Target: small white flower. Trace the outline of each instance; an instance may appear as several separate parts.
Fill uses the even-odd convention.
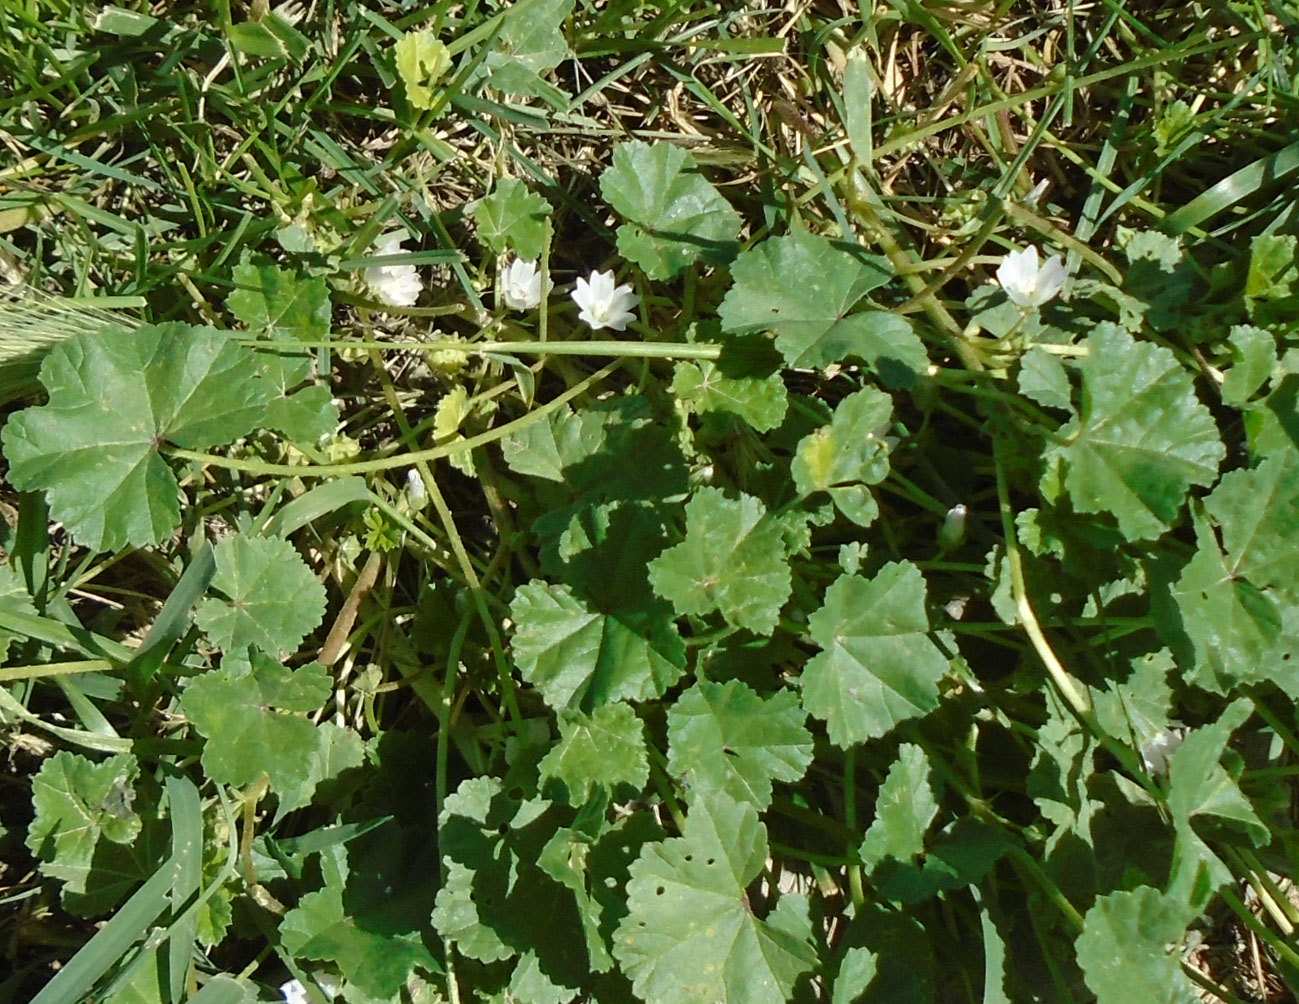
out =
[[[1008,254],[998,269],[996,275],[998,280],[1013,303],[1024,308],[1041,306],[1056,296],[1063,287],[1067,274],[1060,255],[1053,255],[1040,265],[1036,246],[1029,246],[1025,250]]]
[[[501,272],[499,290],[502,300],[509,309],[519,311],[531,310],[540,304],[542,296],[542,277],[534,262],[517,259]]]
[[[409,503],[415,510],[423,509],[428,501],[426,486],[418,469],[412,468],[407,471],[406,484],[406,496]]]
[[[615,285],[614,272],[610,270],[605,272],[592,272],[588,280],[578,278],[571,296],[579,307],[579,318],[596,330],[607,327],[619,331],[625,330],[627,323],[636,317],[632,310],[641,300],[633,293],[631,284]]]
[[[309,1004],[305,986],[298,979],[293,979],[280,986],[279,990],[287,1004]]]
[[[416,302],[424,286],[414,265],[381,265],[364,269],[363,278],[373,291],[377,300],[391,306],[411,306]],[[406,236],[399,232],[394,232],[380,238],[371,249],[375,257],[400,253]]]

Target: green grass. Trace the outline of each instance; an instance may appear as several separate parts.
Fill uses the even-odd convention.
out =
[[[434,771],[423,797],[438,807],[465,777],[504,775],[530,729],[550,729],[554,717],[513,669],[509,604],[543,561],[521,521],[535,487],[503,461],[498,443],[562,410],[631,389],[662,406],[673,360],[717,358],[704,333],[731,279],[727,268],[701,268],[662,284],[627,275],[598,179],[621,140],[679,144],[743,217],[742,247],[799,229],[856,241],[886,258],[901,280],[876,293],[880,305],[916,320],[941,375],[905,412],[916,439],[879,493],[896,519],[869,546],[899,557],[957,500],[978,510],[976,550],[916,557],[955,597],[992,595],[982,560],[1027,481],[1015,458],[962,452],[989,428],[978,403],[1006,396],[1004,344],[967,336],[968,302],[1008,251],[1031,243],[1061,251],[1082,277],[1122,280],[1122,234],[1155,229],[1197,248],[1198,271],[1241,269],[1252,237],[1296,233],[1299,8],[1286,0],[1234,4],[935,2],[758,4],[579,0],[563,25],[563,56],[522,99],[483,83],[503,21],[494,2],[312,1],[299,22],[270,21],[264,4],[125,2],[100,9],[56,0],[8,0],[0,19],[0,278],[22,287],[0,299],[0,398],[37,401],[36,363],[50,345],[88,329],[169,321],[237,327],[228,303],[241,262],[271,260],[328,283],[334,304],[330,337],[308,342],[341,405],[342,429],[330,442],[288,444],[250,435],[238,455],[175,450],[191,504],[169,544],[99,556],[75,545],[35,495],[0,494],[6,552],[37,608],[0,607],[10,654],[0,673],[0,727],[12,769],[0,779],[0,945],[14,975],[0,981],[0,1000],[63,1004],[86,999],[239,1001],[226,977],[258,980],[266,993],[320,959],[283,949],[275,868],[316,890],[325,866],[296,856],[295,839],[330,848],[333,830],[400,812],[390,796],[359,788],[279,820],[256,785],[230,790],[206,780],[176,695],[210,656],[187,617],[213,574],[205,543],[265,514],[294,539],[329,592],[327,619],[293,659],[309,661],[337,625],[330,699],[313,714],[377,741],[387,731],[423,736]],[[68,911],[22,840],[31,817],[31,779],[54,748],[138,753],[167,797],[163,863],[100,928]],[[552,205],[546,254],[557,289],[594,269],[621,268],[657,321],[625,337],[575,343],[575,308],[556,294],[543,328],[492,310],[497,257],[476,239],[471,206],[505,177],[520,178]],[[820,743],[815,777],[780,795],[770,815],[774,867],[821,891],[817,919],[829,933],[863,902],[854,839],[893,758],[892,746],[843,753]],[[1060,948],[1082,915],[1027,852],[998,872],[1002,901],[963,901],[927,930],[962,974],[943,985],[944,999],[981,1000],[981,956],[966,943],[1007,911],[1028,911],[1009,940],[1035,960],[1023,980],[1046,1000],[1090,1000]],[[1225,1001],[1296,992],[1295,907],[1272,883],[1292,862],[1275,857],[1229,859],[1238,901],[1247,886],[1273,910],[1215,905],[1191,969]],[[996,732],[991,747],[955,745],[986,789],[967,791],[966,807],[1042,843],[1023,776],[1046,718],[1042,696],[1014,685],[984,715],[952,722]],[[428,287],[417,308],[381,310],[361,279],[377,236],[399,228]],[[394,40],[423,27],[439,32],[455,63],[432,109],[412,108],[394,65]],[[984,606],[977,619],[953,626],[991,665],[1036,663],[1044,647]],[[1066,640],[1082,675],[1105,678],[1105,656],[1088,657],[1089,638],[1123,639],[1127,620],[1042,614],[1044,629]],[[645,802],[675,831],[686,792],[666,768],[664,707],[645,712],[653,749]],[[859,374],[838,366],[785,374],[817,422],[856,386]],[[1222,370],[1230,352],[1182,331],[1157,335],[1192,372]],[[232,935],[207,948],[197,934],[201,906],[224,895],[235,903]],[[725,447],[755,471],[773,460],[770,445],[738,432]],[[432,491],[427,514],[402,507],[403,478],[414,463]],[[824,567],[804,588],[825,588],[846,540],[824,538],[810,552]],[[1271,734],[1290,749],[1291,705],[1263,702]],[[1212,720],[1221,701],[1197,692],[1182,709],[1188,721]],[[1236,933],[1261,951],[1257,968],[1223,956]],[[469,1000],[481,966],[461,959],[460,1000]],[[1173,536],[1185,555],[1196,545],[1188,522]],[[425,936],[449,971],[456,965],[430,928]],[[801,650],[768,654],[783,675]],[[439,410],[462,387],[461,415]],[[690,636],[692,652],[726,637]]]

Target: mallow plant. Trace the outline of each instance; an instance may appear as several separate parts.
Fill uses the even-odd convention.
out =
[[[496,309],[465,310],[478,329],[419,327],[428,277],[398,259],[364,270],[375,302],[411,319],[398,338],[381,325],[360,344],[335,328],[330,276],[251,257],[236,267],[228,327],[134,323],[77,333],[51,350],[41,370],[44,399],[9,416],[0,437],[11,486],[27,494],[0,592],[0,632],[24,688],[0,688],[0,711],[60,744],[36,775],[25,844],[71,914],[107,922],[37,1000],[142,1000],[171,980],[193,980],[222,1000],[310,1000],[784,1004],[788,1001],[1191,1001],[1215,976],[1189,963],[1186,947],[1220,911],[1236,918],[1287,981],[1297,972],[1289,808],[1299,676],[1299,451],[1295,436],[1295,238],[1259,236],[1230,255],[1155,232],[1120,231],[1109,255],[1121,283],[1050,252],[1028,231],[974,259],[961,292],[912,311],[896,254],[880,254],[844,220],[756,229],[676,146],[619,143],[599,185],[617,221],[616,254],[577,275],[550,272],[546,200],[516,179],[503,179],[469,210]],[[138,555],[167,568],[174,587],[142,630],[109,637],[66,601],[82,570]],[[361,373],[372,396],[365,409],[340,395]],[[417,395],[396,385],[402,371],[424,381]]]

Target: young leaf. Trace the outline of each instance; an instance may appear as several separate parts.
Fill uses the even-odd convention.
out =
[[[307,278],[275,265],[259,265],[243,261],[233,268],[233,277],[236,287],[227,298],[226,304],[230,311],[250,331],[269,340],[319,340],[328,338],[331,330],[331,300],[325,280],[321,277]]]
[[[720,489],[706,488],[697,491],[686,506],[686,539],[649,563],[650,581],[656,593],[672,602],[679,614],[704,615],[716,610],[731,624],[768,636],[775,629],[780,611],[792,589],[782,522],[768,516],[760,500],[743,493],[739,499],[728,499]]]
[[[1232,350],[1232,365],[1227,369],[1222,386],[1223,403],[1238,407],[1244,405],[1272,375],[1277,365],[1277,342],[1275,336],[1263,329],[1246,325],[1232,327],[1228,342]]]
[[[1134,341],[1130,334],[1112,325],[1102,323],[1086,338],[1087,355],[1082,363],[1084,411],[1059,432],[1066,445],[1051,446],[1046,457],[1062,466],[1064,483],[1078,512],[1110,512],[1116,517],[1121,531],[1130,541],[1159,537],[1176,518],[1191,485],[1208,485],[1213,479],[1226,452],[1211,414],[1196,398],[1192,379],[1168,349]]]
[[[541,76],[560,64],[570,51],[562,30],[565,21],[572,13],[575,0],[517,0],[505,8],[503,21],[492,46],[484,61],[490,85],[500,91],[521,96],[539,96],[556,105],[563,103],[563,94],[558,89],[542,80]]]
[[[947,670],[947,660],[928,636],[929,625],[925,608],[925,584],[920,570],[908,562],[886,564],[873,579],[843,575],[827,589],[824,605],[808,619],[812,639],[824,650],[809,660],[802,677],[804,705],[811,714],[826,721],[829,738],[841,748],[882,736],[900,722],[926,714],[938,705],[938,683]]]
[[[893,275],[885,260],[846,251],[825,238],[802,232],[768,239],[739,255],[731,267],[734,283],[718,309],[723,331],[736,334],[771,331],[775,336],[775,346],[791,367],[823,367],[850,357],[861,357],[888,387],[909,387],[928,364],[926,349],[905,317],[872,308],[855,314],[849,313],[868,292],[886,283]]]
[[[544,248],[545,219],[553,212],[550,205],[541,195],[530,192],[523,182],[515,178],[503,178],[495,186],[491,193],[474,204],[472,214],[476,224],[478,237],[490,250],[499,255],[512,247],[521,259],[535,261],[541,258]]]
[[[621,786],[630,786],[639,792],[650,778],[643,736],[643,726],[631,706],[623,703],[599,705],[590,716],[577,712],[559,716],[560,738],[538,765],[542,781],[558,781],[565,787],[566,803],[577,808],[586,802],[595,788],[600,787],[611,793]]]
[[[614,149],[610,166],[601,174],[600,187],[605,201],[628,222],[618,228],[618,252],[641,268],[650,279],[670,279],[699,258],[716,264],[734,257],[741,221],[738,214],[707,180],[695,172],[695,162],[688,152],[669,143],[622,142]]]
[[[931,768],[924,748],[913,744],[901,744],[899,754],[879,792],[875,808],[875,818],[865,835],[859,853],[866,868],[872,868],[888,859],[908,864],[924,850],[926,833],[939,808],[931,786]]]
[[[115,755],[97,763],[81,755],[61,750],[46,760],[31,781],[34,816],[27,833],[26,846],[39,859],[41,873],[61,880],[69,893],[85,893],[100,839],[120,844],[131,844],[141,833],[141,819],[132,807],[139,770],[136,758],[129,754]]]
[[[802,777],[812,759],[812,737],[803,725],[806,716],[792,691],[784,689],[766,700],[738,679],[719,684],[702,679],[679,697],[668,713],[669,770],[685,780],[692,803],[717,791],[724,792],[736,801],[752,803],[761,811],[771,803],[773,779],[791,783]]]
[[[254,651],[250,666],[231,660],[191,681],[182,694],[181,706],[196,730],[208,739],[202,755],[203,766],[211,780],[238,786],[249,784],[266,775],[279,799],[279,814],[308,804],[317,785],[349,767],[359,766],[363,758],[363,747],[357,735],[332,723],[317,724],[298,713],[315,711],[330,698],[331,680],[325,668],[315,662],[293,670]]]
[[[452,61],[446,45],[437,38],[434,32],[427,30],[405,33],[395,44],[395,59],[397,71],[404,85],[407,97],[413,108],[426,110],[433,107],[436,97],[433,87],[451,67]]]
[[[209,597],[197,604],[195,622],[223,652],[242,654],[250,645],[277,657],[294,652],[306,635],[320,624],[324,612],[326,595],[323,587],[290,542],[279,537],[253,537],[240,534],[222,539],[215,547],[216,572],[208,589],[222,598]]]
[[[860,525],[869,525],[879,513],[873,495],[863,486],[879,483],[887,476],[889,468],[889,447],[882,437],[892,413],[892,400],[888,395],[871,388],[866,388],[843,399],[836,408],[831,423],[814,431],[800,441],[791,468],[795,486],[801,495],[807,496],[819,491],[826,491],[846,517]]]
[[[535,580],[519,588],[509,610],[517,626],[512,643],[515,660],[524,679],[540,689],[546,702],[556,710],[571,707],[594,708],[611,701],[642,700],[662,695],[682,674],[685,664],[685,647],[672,620],[651,606],[637,605],[602,611],[576,595],[571,587]]]
[[[714,362],[677,362],[671,389],[678,399],[694,411],[699,413],[724,412],[741,418],[757,431],[764,432],[777,427],[783,421],[787,406],[787,391],[780,373],[773,373],[765,377],[728,377],[722,374]]]
[[[227,335],[210,328],[168,323],[73,337],[52,349],[41,369],[41,381],[50,395],[47,405],[27,409],[9,418],[2,435],[11,485],[23,491],[45,490],[53,519],[63,522],[77,542],[95,551],[115,551],[128,545],[143,546],[162,542],[179,523],[179,484],[159,452],[163,443],[196,450],[229,443],[261,424],[278,390],[263,380],[257,355]]]
[[[786,1004],[800,975],[815,965],[816,955],[808,940],[753,914],[745,890],[761,871],[768,853],[766,833],[753,804],[738,803],[721,793],[696,801],[689,811],[682,836],[646,845],[632,866],[627,891],[629,912],[614,934],[614,953],[641,999],[659,1004],[712,1004],[716,1001],[742,1001],[748,1004]]]
[[[1083,933],[1076,940],[1077,958],[1090,988],[1096,994],[1097,1004],[1130,1004],[1135,1001],[1158,1001],[1162,1004],[1194,1004],[1199,998],[1180,966],[1180,951],[1169,951],[1169,945],[1180,943],[1193,914],[1180,904],[1148,885],[1133,890],[1115,892],[1098,899],[1085,916]]]

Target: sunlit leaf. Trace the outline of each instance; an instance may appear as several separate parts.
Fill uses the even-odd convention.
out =
[[[860,358],[890,387],[910,386],[928,363],[925,348],[905,317],[870,307],[851,314],[868,292],[888,282],[893,272],[882,258],[850,251],[822,237],[806,233],[770,238],[739,255],[731,267],[734,283],[718,310],[724,331],[737,334],[773,332],[776,348],[790,366],[821,367],[852,357]]]
[[[629,913],[614,934],[614,953],[641,999],[662,1004],[714,1004],[718,1001],[743,1001],[747,1004],[785,1004],[797,979],[815,964],[810,925],[801,935],[756,916],[750,908],[745,889],[759,876],[768,852],[766,831],[753,806],[719,794],[693,803],[682,836],[646,845],[632,868],[627,890]]]
[[[618,228],[618,251],[637,265],[652,279],[670,279],[694,261],[723,262],[734,256],[741,223],[739,215],[712,185],[696,171],[694,159],[683,149],[673,144],[632,141],[619,144],[613,151],[611,163],[600,177],[601,193],[608,204],[627,222]]]
[[[1127,539],[1140,540],[1159,536],[1176,519],[1191,486],[1211,484],[1225,451],[1212,416],[1196,397],[1193,380],[1168,349],[1134,341],[1127,332],[1111,325],[1099,325],[1085,341],[1088,352],[1082,363],[1084,405],[1081,414],[1059,431],[1062,445],[1052,446],[1047,457],[1063,467],[1063,481],[1078,512],[1112,512]]]
[[[913,564],[907,562],[886,564],[872,579],[857,575],[843,575],[827,589],[824,605],[808,619],[811,637],[823,650],[809,661],[803,673],[803,704],[811,714],[825,721],[831,741],[842,747],[882,736],[900,722],[926,714],[938,705],[938,683],[947,670],[947,660],[928,636],[924,577]]]
[[[679,697],[668,714],[668,769],[685,780],[692,803],[720,790],[739,802],[748,802],[763,810],[771,803],[773,779],[790,783],[802,777],[812,759],[812,737],[803,724],[806,716],[793,692],[785,689],[765,699],[739,680],[720,684],[701,680]]]

